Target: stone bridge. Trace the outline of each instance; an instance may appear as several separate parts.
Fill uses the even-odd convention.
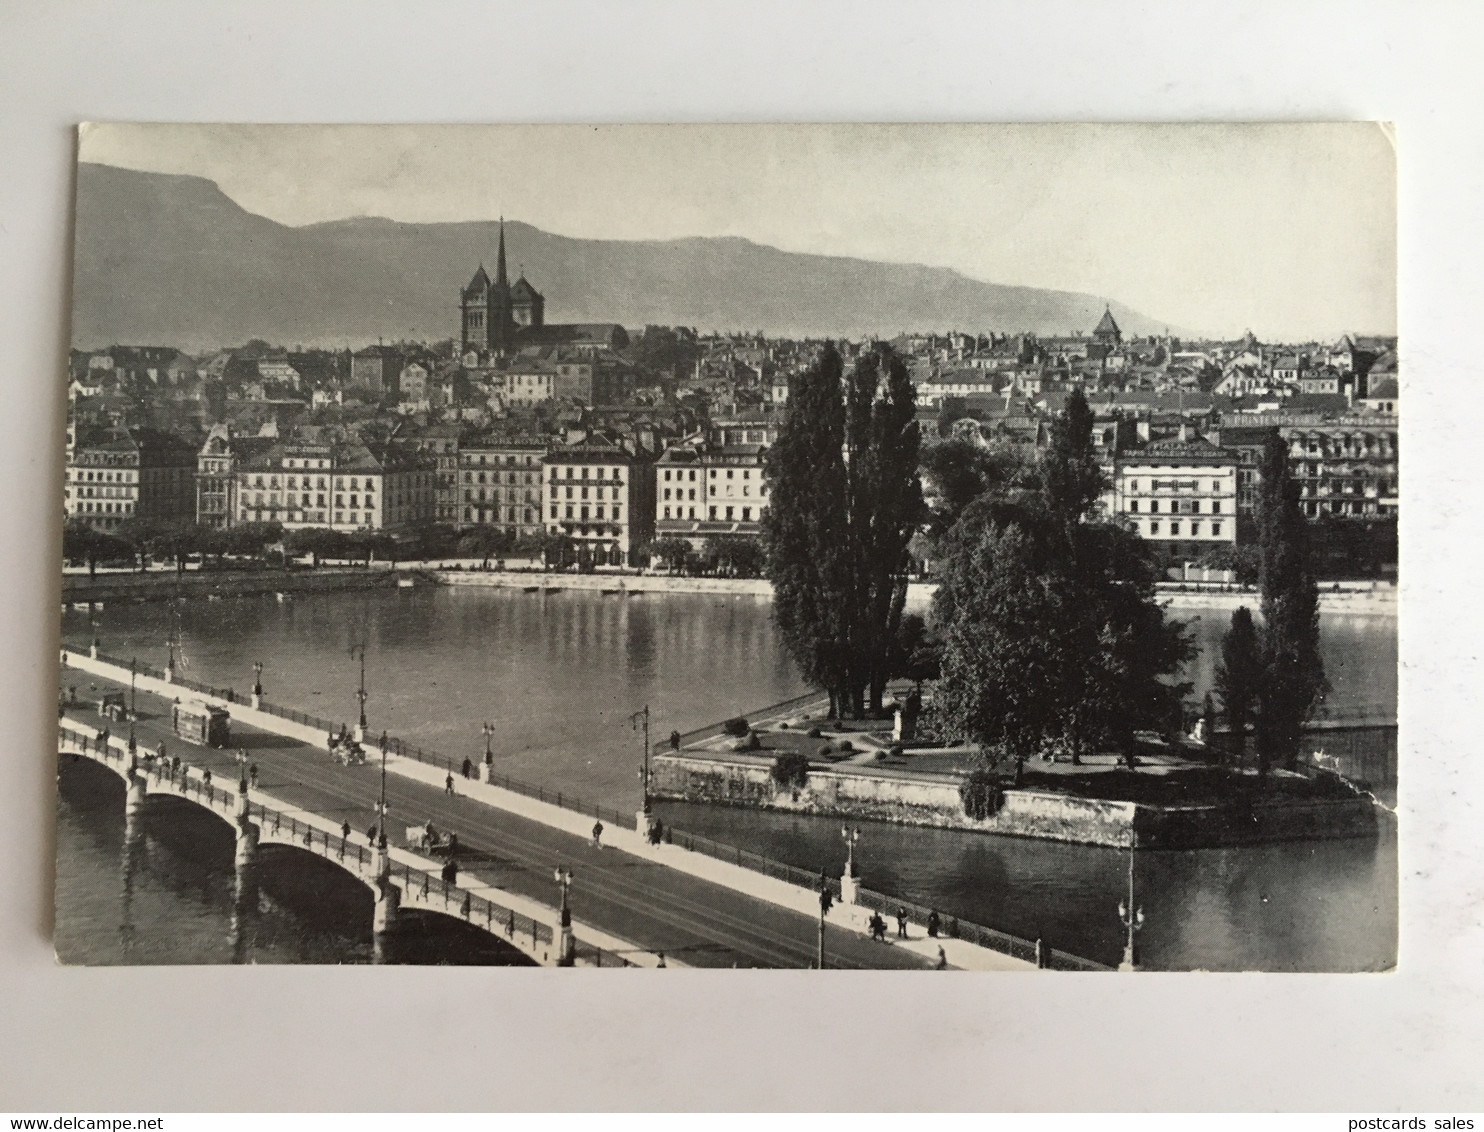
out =
[[[168,796],[197,805],[230,825],[236,838],[235,862],[238,902],[255,900],[258,854],[264,845],[278,845],[313,854],[333,864],[366,886],[374,897],[373,936],[377,956],[385,956],[398,934],[410,929],[409,910],[449,916],[485,932],[541,966],[635,966],[621,955],[601,950],[578,957],[568,909],[544,911],[547,915],[533,915],[528,899],[504,893],[467,876],[446,880],[437,864],[388,846],[383,835],[375,847],[353,843],[330,818],[289,807],[242,781],[228,785],[211,781],[210,772],[158,758],[141,748],[131,753],[126,742],[114,736],[103,740],[64,726],[60,734],[60,752],[66,757],[85,758],[114,772],[124,782],[126,820],[134,823],[152,796]]]

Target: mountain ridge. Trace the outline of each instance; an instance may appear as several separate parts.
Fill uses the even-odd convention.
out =
[[[443,339],[458,333],[458,293],[480,262],[493,265],[500,222],[483,220],[421,224],[365,215],[292,227],[243,209],[208,178],[185,174],[160,174],[78,163],[72,343],[82,349],[124,342],[158,342],[196,351],[258,338],[288,344],[342,346],[395,338]],[[526,273],[545,297],[549,322],[617,322],[631,328],[653,323],[800,337],[893,336],[904,331],[1089,333],[1106,300],[1093,295],[983,282],[950,268],[786,251],[739,236],[689,236],[663,240],[598,240],[558,235],[509,219],[505,228],[512,274]],[[1165,325],[1112,301],[1113,314],[1126,334],[1161,333]]]

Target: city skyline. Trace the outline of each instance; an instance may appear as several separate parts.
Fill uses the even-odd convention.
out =
[[[1268,341],[1327,340],[1345,333],[1396,333],[1396,185],[1391,133],[1375,123],[1273,124],[1256,125],[967,126],[352,126],[90,125],[82,128],[79,159],[118,167],[207,177],[242,208],[296,227],[368,214],[415,224],[515,218],[561,235],[619,241],[732,236],[788,251],[946,267],[985,282],[1094,293],[1201,336],[1234,339],[1249,329]]]

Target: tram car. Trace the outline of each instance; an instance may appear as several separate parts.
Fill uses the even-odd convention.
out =
[[[223,708],[200,703],[181,703],[174,706],[172,713],[173,729],[178,736],[190,742],[215,748],[224,748],[231,743],[228,712]]]

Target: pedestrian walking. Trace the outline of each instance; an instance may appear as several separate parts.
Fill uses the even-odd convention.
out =
[[[454,780],[451,772],[446,776],[445,789],[447,796],[455,796]]]
[[[596,821],[592,831],[592,838],[594,849],[601,849],[601,836],[604,828],[601,821]]]
[[[662,951],[657,953],[657,968],[663,969],[667,967],[665,955]]]
[[[205,785],[210,786],[212,781],[212,774],[209,768],[204,770],[202,778]]]
[[[374,823],[367,829],[367,834],[368,844],[374,847],[378,830],[378,826]]]
[[[472,767],[472,762],[470,758],[465,757],[462,764],[462,775],[465,779],[469,779],[471,777]]]
[[[908,938],[907,923],[907,913],[905,907],[899,907],[897,918],[898,929],[897,934],[898,938],[903,939]]]
[[[879,912],[873,912],[869,922],[870,929],[873,940],[879,942],[885,943],[886,922],[881,916]]]
[[[255,763],[251,763],[248,768],[248,774],[250,786],[255,789],[257,787],[258,773],[258,768]]]
[[[348,840],[351,832],[351,827],[349,821],[344,821],[341,828],[342,841]]]
[[[937,950],[937,957],[936,970],[947,970],[947,962],[946,953],[940,944]]]
[[[930,938],[937,938],[940,926],[940,919],[936,910],[931,910],[927,922],[927,933]]]

